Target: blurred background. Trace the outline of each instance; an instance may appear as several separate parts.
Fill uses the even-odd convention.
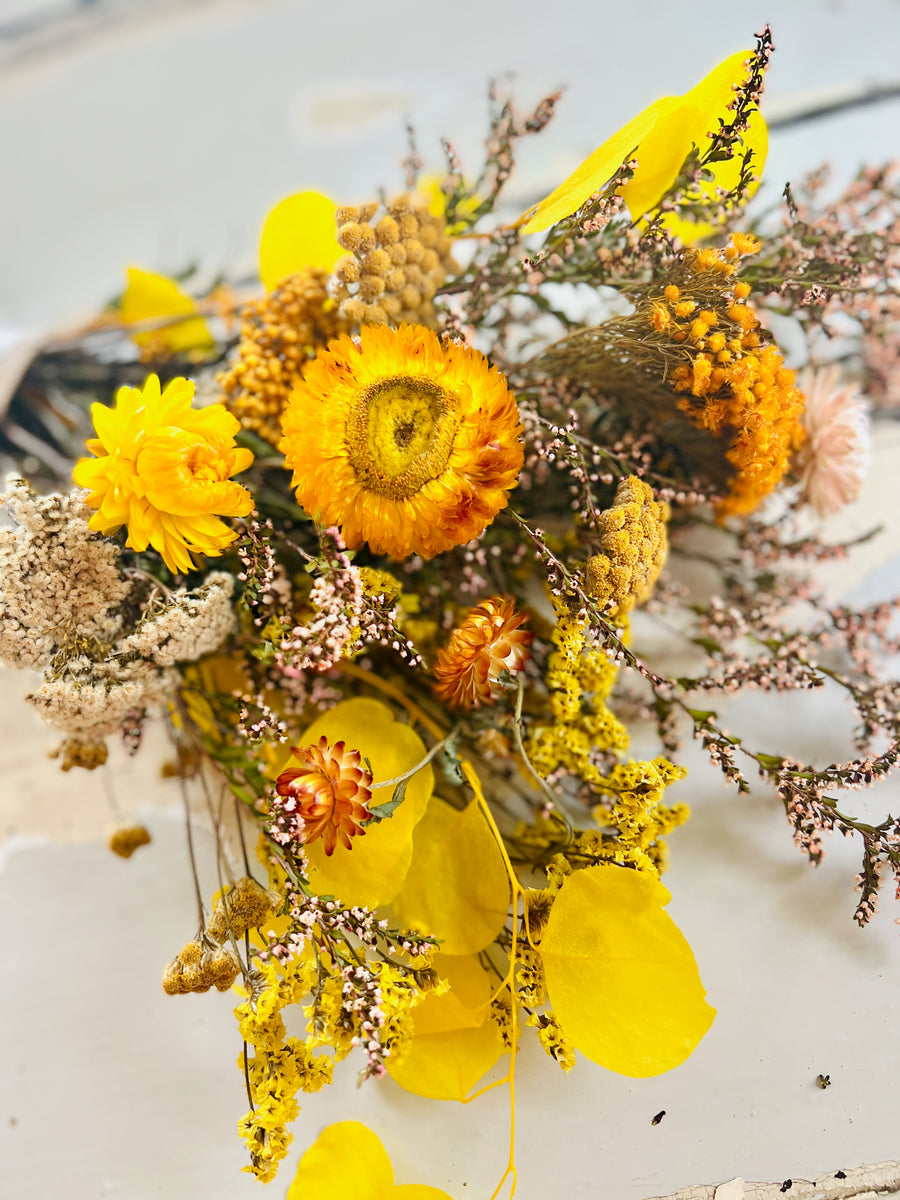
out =
[[[842,183],[861,166],[900,157],[900,4],[895,0],[785,0],[781,4],[496,0],[397,0],[383,6],[339,0],[0,0],[0,360],[34,339],[78,324],[123,288],[127,265],[176,274],[195,264],[203,277],[251,275],[263,216],[282,195],[311,187],[349,204],[401,189],[409,122],[428,170],[441,168],[440,137],[451,139],[465,166],[479,167],[490,79],[505,81],[524,111],[557,87],[565,91],[549,129],[524,143],[507,203],[518,212],[550,189],[619,125],[659,95],[684,91],[771,20],[777,44],[763,105],[773,133],[760,203],[777,205],[783,185],[828,160]],[[690,938],[720,1019],[689,1063],[661,1080],[622,1080],[584,1062],[567,1079],[532,1046],[523,1056],[519,1089],[520,1200],[565,1196],[639,1200],[738,1176],[780,1182],[897,1158],[897,1002],[900,974],[895,907],[862,933],[851,924],[856,849],[830,845],[827,865],[813,874],[792,846],[783,816],[770,799],[727,796],[694,754],[684,793],[696,816],[672,838],[671,912]],[[12,673],[0,679],[5,713],[0,758],[0,912],[6,972],[0,1011],[0,1196],[14,1200],[179,1197],[201,1200],[259,1195],[259,1184],[240,1173],[244,1155],[234,1127],[245,1106],[229,995],[171,1000],[159,988],[160,971],[191,932],[192,900],[176,788],[156,778],[165,748],[152,729],[137,760],[110,755],[118,805],[151,828],[155,843],[126,863],[102,844],[111,813],[103,781],[84,772],[63,776],[45,754],[57,739],[22,701],[30,681]],[[501,1088],[470,1109],[418,1100],[389,1083],[356,1090],[351,1063],[336,1086],[308,1100],[296,1128],[298,1155],[330,1119],[361,1118],[381,1134],[402,1182],[425,1181],[460,1197],[486,1198],[505,1165],[509,1101]],[[899,590],[897,441],[896,432],[879,440],[858,528],[885,519],[888,528],[833,585],[858,601]],[[845,719],[833,700],[809,709],[785,729],[782,702],[745,703],[740,719],[810,756]],[[270,1193],[284,1195],[294,1155]],[[818,1073],[831,1074],[832,1088],[816,1088]],[[207,841],[202,866],[214,878]]]
[[[894,0],[814,0],[674,5],[663,0],[539,2],[535,0],[395,0],[388,5],[312,0],[0,0],[0,146],[2,150],[0,320],[7,327],[44,329],[88,313],[122,288],[125,265],[172,273],[195,263],[208,270],[252,268],[261,220],[275,201],[293,191],[318,188],[344,204],[364,201],[378,188],[402,188],[407,121],[414,126],[425,168],[441,169],[440,137],[449,137],[470,169],[479,166],[490,79],[507,81],[524,111],[557,87],[566,91],[549,130],[524,144],[509,203],[538,198],[621,124],[658,95],[683,92],[728,54],[753,44],[753,34],[767,19],[773,23],[776,47],[764,104],[773,129],[765,195],[775,203],[785,181],[828,159],[843,178],[860,166],[900,154],[900,5]],[[894,99],[832,113],[826,118],[779,126],[805,110],[893,89]]]

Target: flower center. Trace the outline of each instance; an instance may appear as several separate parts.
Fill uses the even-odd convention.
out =
[[[368,490],[397,500],[415,495],[429,480],[439,477],[447,465],[459,421],[459,402],[454,394],[423,378],[398,376],[377,381],[360,392],[347,428],[347,448],[350,461],[358,480]]]

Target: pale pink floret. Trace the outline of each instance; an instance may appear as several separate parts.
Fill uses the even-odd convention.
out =
[[[804,394],[806,403],[803,419],[807,438],[798,456],[798,465],[802,472],[802,497],[823,518],[832,515],[857,497],[868,467],[870,441],[867,403],[854,384],[841,385],[839,368],[832,364],[821,368],[806,368],[798,375],[797,385]]]

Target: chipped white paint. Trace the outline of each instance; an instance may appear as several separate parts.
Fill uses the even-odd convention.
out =
[[[885,1200],[900,1197],[900,1162],[891,1161],[825,1174],[813,1181],[793,1177],[776,1183],[748,1182],[739,1177],[722,1184],[689,1187],[664,1197],[653,1197],[652,1200],[784,1200]]]

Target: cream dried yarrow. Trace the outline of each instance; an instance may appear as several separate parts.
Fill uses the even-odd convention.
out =
[[[211,572],[198,590],[174,589],[163,598],[155,587],[143,592],[122,575],[118,546],[92,531],[82,492],[40,498],[19,480],[2,499],[16,523],[0,533],[0,661],[41,671],[43,679],[30,700],[50,725],[72,735],[61,749],[63,768],[98,765],[97,742],[172,693],[179,679],[172,669],[179,662],[190,662],[217,648],[233,630],[235,618],[230,604],[235,579],[226,572]]]

